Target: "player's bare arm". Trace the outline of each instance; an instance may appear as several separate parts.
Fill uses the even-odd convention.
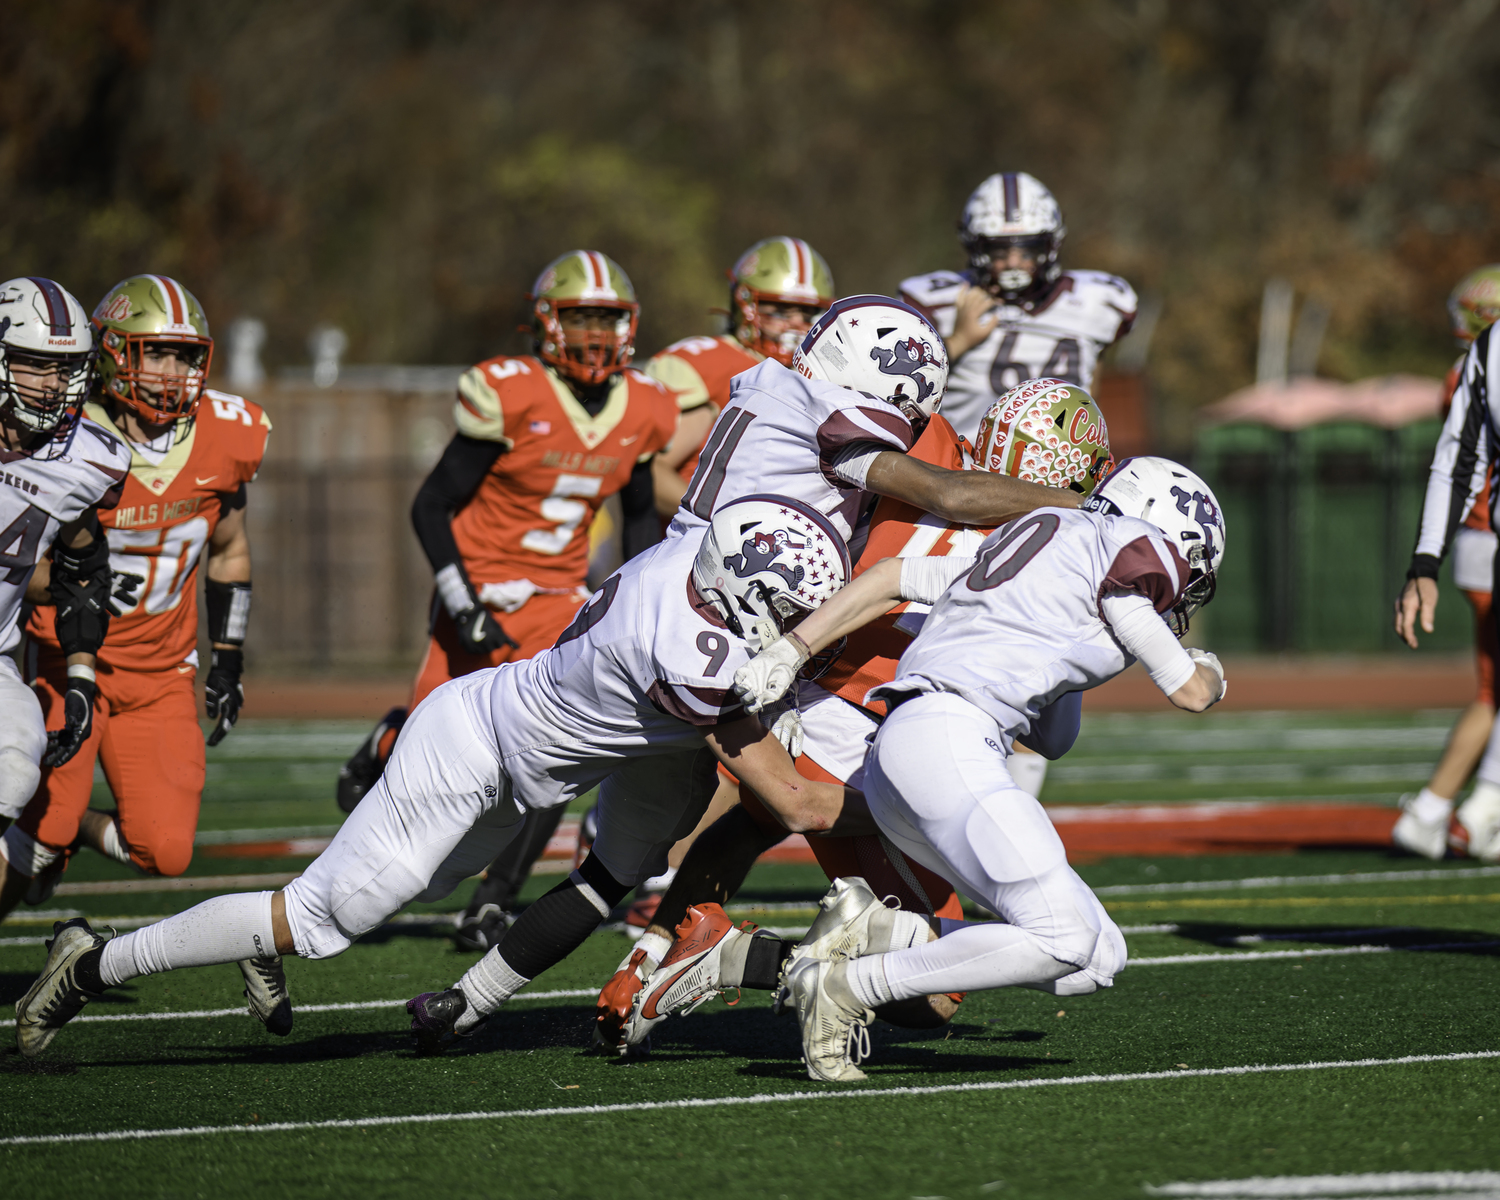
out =
[[[717,727],[707,734],[708,744],[720,761],[740,780],[742,787],[750,788],[791,833],[851,836],[876,831],[859,792],[852,788],[809,780],[798,774],[789,755],[774,735],[757,718],[749,717]]]
[[[1418,649],[1417,625],[1419,621],[1423,632],[1431,634],[1435,627],[1435,614],[1439,596],[1439,586],[1434,578],[1418,577],[1407,580],[1396,601],[1394,626],[1396,634],[1412,649]]]
[[[675,514],[687,489],[688,482],[680,473],[682,467],[704,442],[718,415],[718,406],[710,402],[682,413],[672,442],[652,460],[652,470],[656,509],[662,519],[670,520]]]
[[[1045,487],[1008,476],[977,471],[950,471],[893,451],[884,451],[875,458],[867,473],[867,486],[871,491],[905,501],[954,523],[992,527],[1041,507],[1078,508],[1083,496],[1071,490]]]

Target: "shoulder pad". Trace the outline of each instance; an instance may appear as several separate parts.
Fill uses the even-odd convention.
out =
[[[899,292],[924,307],[937,307],[954,303],[959,289],[966,281],[964,275],[956,271],[941,270],[914,276],[902,281]]]
[[[529,383],[540,381],[546,383],[544,371],[539,361],[528,356],[498,356],[473,366],[461,376],[458,385],[458,398],[454,408],[455,422],[460,433],[472,438],[498,441],[510,446],[512,440],[505,435],[505,417],[502,397]]]

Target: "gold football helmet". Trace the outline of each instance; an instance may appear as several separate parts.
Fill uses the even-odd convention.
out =
[[[198,300],[175,280],[156,274],[140,274],[117,283],[100,301],[91,317],[99,342],[98,368],[102,393],[152,424],[193,415],[208,377],[213,345],[206,316]],[[172,347],[187,370],[180,374],[148,369],[144,360],[148,347]]]
[[[536,355],[566,378],[588,387],[600,384],[625,367],[633,357],[639,309],[633,285],[621,267],[606,255],[594,250],[574,250],[554,260],[545,267],[532,288],[533,328]],[[604,328],[566,327],[560,315],[570,309],[615,309],[617,316]]]
[[[730,320],[733,334],[742,344],[789,367],[796,350],[816,316],[834,301],[834,282],[826,261],[801,238],[773,237],[757,242],[741,256],[731,271]],[[806,309],[805,320],[791,323],[777,322],[782,328],[766,328],[760,304],[791,305]]]

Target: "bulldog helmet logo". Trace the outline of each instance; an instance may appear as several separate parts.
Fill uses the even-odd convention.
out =
[[[757,532],[750,541],[743,544],[741,554],[725,555],[724,564],[740,578],[746,578],[761,572],[768,571],[780,576],[792,592],[799,588],[806,574],[804,566],[789,567],[774,561],[785,549],[799,550],[805,548],[805,542],[794,543],[788,530],[777,530],[771,533]]]
[[[928,343],[911,336],[890,348],[876,347],[871,350],[871,358],[876,360],[881,373],[891,375],[903,375],[911,378],[918,389],[915,401],[919,404],[932,394],[934,389],[932,383],[919,373],[924,366],[940,365]]]

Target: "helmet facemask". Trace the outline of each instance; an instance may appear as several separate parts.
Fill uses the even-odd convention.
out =
[[[584,386],[597,386],[621,370],[632,361],[640,305],[633,302],[607,301],[601,299],[559,300],[540,298],[535,301],[534,312],[538,356],[565,377]],[[611,329],[567,328],[561,318],[561,313],[569,309],[610,309],[618,314]]]
[[[730,290],[732,333],[741,344],[790,368],[797,349],[823,306],[757,291],[742,283],[736,283]],[[803,310],[805,315],[799,328],[790,324],[790,318],[780,318],[788,325],[774,336],[765,329],[765,317],[760,311],[761,304],[792,305]]]
[[[213,343],[210,337],[124,332],[111,328],[95,317],[100,353],[109,361],[104,372],[104,394],[149,424],[159,424],[191,416],[195,411],[206,383],[211,363]],[[147,351],[155,347],[172,348],[186,368],[182,373],[155,370],[146,366]]]
[[[0,408],[19,431],[32,436],[66,437],[80,415],[93,381],[94,354],[92,350],[74,354],[48,354],[0,344]],[[46,376],[52,377],[50,382],[41,381]]]
[[[1040,233],[1032,235],[964,238],[971,268],[978,274],[984,287],[993,294],[1009,299],[1020,299],[1032,293],[1039,292],[1056,280],[1061,271],[1058,262],[1061,239],[1056,233]],[[1018,250],[1033,262],[1030,269],[1007,265],[1011,250]]]

